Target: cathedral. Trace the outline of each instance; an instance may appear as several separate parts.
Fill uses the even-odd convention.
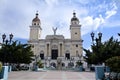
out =
[[[42,22],[40,20],[38,14],[39,16],[38,12],[37,12],[34,19],[33,18],[32,23],[30,27],[30,32],[29,37],[28,44],[32,45],[32,50],[34,53],[35,57],[37,60],[41,60],[45,67],[52,67],[56,69],[61,69],[67,67],[74,67],[76,66],[76,62],[80,60],[81,60],[83,51],[82,48],[82,44],[83,40],[81,38],[81,25],[78,18],[77,19],[76,14],[77,13],[73,12],[73,17],[71,18],[70,27],[69,26],[70,30],[70,37],[71,35],[70,39],[65,39],[64,35],[58,35],[56,34],[57,28],[53,28],[54,35],[53,33],[53,35],[49,35],[49,34],[44,38],[46,39],[41,39],[42,28],[41,24]]]

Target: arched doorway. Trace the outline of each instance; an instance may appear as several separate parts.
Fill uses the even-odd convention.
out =
[[[58,56],[58,46],[57,45],[53,45],[52,47],[51,54],[51,59],[56,60]]]
[[[65,58],[70,59],[70,52],[67,50],[65,54]]]
[[[58,50],[56,49],[52,49],[51,58],[52,59],[56,60],[58,56]]]

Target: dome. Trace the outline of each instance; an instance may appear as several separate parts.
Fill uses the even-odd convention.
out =
[[[36,22],[40,22],[40,18],[39,20],[38,15],[40,14],[36,13],[36,17],[31,21]]]
[[[80,20],[76,17],[74,17],[70,20],[73,21],[78,21]]]
[[[32,21],[32,25],[37,26],[41,25],[40,18],[39,20],[38,16],[39,15],[37,11],[36,16]]]
[[[76,22],[76,20],[79,24],[79,20],[76,16],[76,14],[77,13],[73,12],[73,17],[71,18],[71,22],[75,22],[74,21]]]

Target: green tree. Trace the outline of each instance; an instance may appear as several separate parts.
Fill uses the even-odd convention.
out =
[[[76,64],[78,67],[82,66],[83,63],[81,61],[77,61]]]
[[[102,63],[104,60],[103,56],[104,50],[103,52],[104,48],[104,45],[101,43],[96,42],[96,44],[92,44],[91,47],[91,52],[88,48],[88,50],[86,49],[82,49],[85,51],[86,55],[84,57],[87,63],[90,64],[102,64]]]
[[[2,44],[2,48],[0,50],[0,59],[2,62],[9,63],[17,63],[15,64],[26,63],[27,64],[31,62],[32,61],[33,53],[31,49],[31,46],[27,44],[22,44],[19,42],[18,44],[18,41],[14,41],[10,44]]]
[[[120,72],[120,56],[116,56],[111,58],[110,58],[106,60],[106,65],[110,67],[111,71],[118,72]]]
[[[112,36],[108,41],[106,41],[103,43],[97,43],[96,41],[96,44],[92,44],[91,47],[91,51],[88,49],[89,50],[85,49],[83,50],[87,53],[86,54],[84,58],[86,59],[86,62],[88,62],[88,64],[100,64],[104,63],[107,59],[112,57],[115,56],[120,56],[120,52],[119,54],[120,50],[120,41],[119,43],[118,39],[114,39]]]
[[[37,65],[39,68],[43,68],[44,67],[42,62],[41,61],[40,59],[37,63]]]
[[[84,57],[85,61],[89,64],[92,64],[92,57],[91,59],[92,55],[92,52],[90,50],[84,49],[83,49],[86,53]]]

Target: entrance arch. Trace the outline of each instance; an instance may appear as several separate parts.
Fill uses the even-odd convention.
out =
[[[67,50],[65,54],[65,58],[70,59],[70,52]]]
[[[53,45],[51,51],[51,59],[56,60],[58,56],[58,46],[57,45]]]
[[[56,60],[58,56],[58,49],[52,49],[51,53],[52,51],[51,55],[51,59]]]

